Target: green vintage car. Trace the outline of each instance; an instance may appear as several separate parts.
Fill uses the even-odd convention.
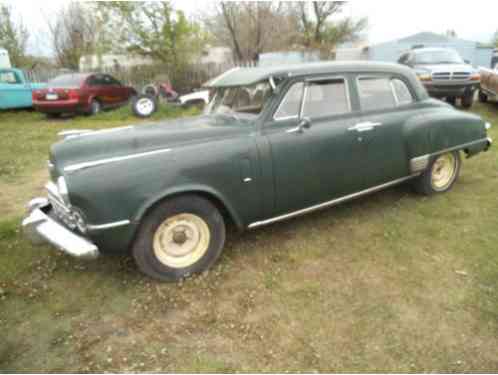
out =
[[[418,192],[429,195],[449,191],[459,174],[462,153],[469,157],[490,148],[491,140],[486,133],[490,125],[477,116],[459,111],[440,101],[430,98],[412,70],[400,65],[377,63],[325,63],[234,69],[206,83],[214,95],[202,116],[159,123],[97,131],[75,131],[62,134],[63,140],[52,146],[48,164],[51,178],[47,185],[48,197],[34,199],[29,206],[29,214],[23,222],[23,227],[34,242],[48,242],[77,257],[95,258],[101,252],[131,252],[139,268],[149,276],[163,280],[175,280],[206,269],[216,261],[224,247],[227,224],[231,224],[240,230],[253,229],[321,209],[404,182],[411,181]]]

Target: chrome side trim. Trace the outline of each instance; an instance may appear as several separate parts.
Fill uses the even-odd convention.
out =
[[[470,142],[460,145],[444,149],[440,151],[430,154],[430,156],[434,156],[442,154],[449,152],[455,151],[481,143],[483,143],[488,142],[488,138],[484,138],[474,141]]]
[[[431,156],[427,154],[419,157],[413,158],[410,161],[410,171],[412,174],[415,173],[419,173],[424,171],[427,167],[429,163],[430,157]]]
[[[122,221],[118,221],[105,224],[97,225],[87,225],[87,230],[90,231],[95,231],[108,229],[123,226],[129,225],[130,224],[130,220],[120,220]]]
[[[166,153],[171,151],[171,149],[162,149],[158,150],[129,155],[125,156],[109,158],[97,160],[96,161],[84,162],[71,165],[64,168],[64,171],[70,173],[80,170],[111,163],[119,162],[136,158],[148,156],[162,153]]]
[[[270,224],[280,221],[288,219],[305,214],[318,210],[329,207],[337,205],[346,201],[354,199],[364,195],[378,191],[388,187],[393,186],[418,176],[418,174],[415,174],[388,182],[359,192],[348,195],[323,203],[293,212],[265,220],[256,222],[249,225],[248,228],[251,229]]]

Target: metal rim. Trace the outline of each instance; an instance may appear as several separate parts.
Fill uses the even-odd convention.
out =
[[[148,98],[142,98],[137,101],[136,105],[137,111],[143,115],[148,115],[152,113],[154,109],[154,105],[152,100]]]
[[[432,167],[431,172],[431,184],[434,190],[441,191],[447,189],[453,181],[454,177],[456,173],[457,165],[457,160],[456,156],[452,153],[448,153],[439,156],[435,161]]]
[[[99,102],[94,100],[92,103],[92,110],[93,114],[96,114],[100,112],[100,104]]]
[[[188,267],[194,264],[204,256],[208,249],[210,241],[210,231],[206,222],[200,217],[196,215],[187,213],[182,213],[171,217],[165,220],[157,229],[153,238],[153,247],[154,253],[158,260],[167,267],[176,268],[183,268]]]

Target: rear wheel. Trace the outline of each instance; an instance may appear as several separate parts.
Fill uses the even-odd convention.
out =
[[[461,103],[464,108],[471,108],[473,104],[474,98],[474,91],[467,91],[461,99]]]
[[[47,113],[46,116],[49,119],[57,119],[61,117],[61,113]]]
[[[458,151],[451,152],[439,155],[433,158],[428,167],[424,172],[424,173],[417,178],[414,183],[415,190],[420,193],[426,195],[430,195],[438,193],[442,193],[450,190],[457,179],[458,178],[461,166],[461,159]]]
[[[481,90],[479,90],[478,97],[480,102],[482,103],[486,103],[488,100],[488,96]]]
[[[102,107],[100,102],[97,100],[95,99],[91,101],[90,108],[87,114],[91,116],[96,115],[101,112]]]
[[[195,195],[190,195],[174,198],[163,202],[156,207],[147,215],[142,223],[133,247],[132,252],[139,269],[150,277],[165,281],[175,281],[193,274],[201,272],[210,267],[219,257],[223,248],[225,239],[225,226],[223,218],[219,211],[210,201]]]

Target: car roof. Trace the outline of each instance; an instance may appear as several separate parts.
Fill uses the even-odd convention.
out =
[[[404,75],[410,74],[411,70],[404,66],[398,64],[378,62],[351,61],[329,62],[321,62],[263,67],[239,68],[234,68],[211,80],[203,85],[208,88],[227,87],[235,87],[255,84],[271,77],[280,77],[284,76],[291,77],[303,76],[319,74],[332,74],[353,72],[356,73],[377,73],[386,72]]]

